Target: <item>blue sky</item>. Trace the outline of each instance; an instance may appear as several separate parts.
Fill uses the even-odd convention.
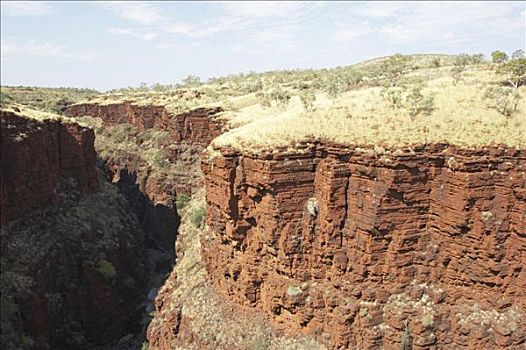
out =
[[[294,68],[319,68],[346,65],[372,58],[397,53],[483,53],[487,56],[496,49],[512,52],[518,48],[526,49],[526,2],[242,2],[25,2],[1,1],[1,82],[5,85],[58,86],[86,87],[106,90],[119,87],[138,86],[141,82],[171,84],[176,83],[189,74],[199,75],[201,79],[241,72]]]

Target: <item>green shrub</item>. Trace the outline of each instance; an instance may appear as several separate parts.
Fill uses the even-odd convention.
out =
[[[153,155],[151,159],[151,163],[154,169],[160,171],[165,171],[169,170],[170,166],[170,162],[169,161],[166,157],[164,151],[158,149]]]
[[[465,54],[461,54],[457,56],[456,56],[453,62],[454,66],[451,70],[452,75],[454,80],[453,84],[456,85],[458,84],[462,77],[462,73],[466,70],[466,68],[470,63],[471,60],[469,55]]]
[[[203,228],[205,223],[206,215],[206,210],[204,206],[199,206],[190,213],[189,219],[192,224],[197,228]]]
[[[272,100],[276,101],[277,105],[284,110],[287,106],[291,98],[291,96],[289,92],[285,90],[274,90],[271,94],[270,96]]]
[[[525,57],[525,53],[524,50],[520,49],[516,50],[515,50],[512,55],[512,59],[524,58]]]
[[[526,83],[526,58],[519,57],[500,65],[497,70],[498,73],[501,73],[506,75],[507,82],[511,84],[514,88],[518,88]]]
[[[393,86],[389,87],[385,87],[381,90],[380,94],[394,107],[397,109],[401,108],[403,105],[403,96],[406,90],[407,89],[403,86]]]
[[[182,80],[182,84],[187,87],[193,87],[198,86],[202,84],[201,81],[199,77],[195,75],[189,75],[183,79]]]
[[[508,60],[508,57],[506,53],[502,51],[496,50],[491,53],[493,63],[503,63]]]
[[[262,107],[271,107],[271,99],[270,95],[262,92],[257,92],[256,95]]]
[[[409,111],[410,115],[414,117],[415,116],[421,114],[429,115],[433,111],[434,107],[434,96],[424,96],[421,92],[424,86],[420,84],[417,84],[410,89],[410,91],[406,97],[406,107]]]
[[[116,275],[116,270],[113,264],[107,260],[103,258],[98,261],[96,268],[96,271],[102,275],[105,279],[110,280],[114,280],[114,279]]]
[[[390,79],[396,78],[400,76],[407,70],[411,67],[411,63],[413,58],[409,56],[405,56],[398,53],[381,62],[381,72],[385,75]]]
[[[315,93],[310,90],[305,90],[307,91],[302,91],[300,95],[300,98],[305,110],[309,111],[313,109],[316,98]]]
[[[178,210],[180,210],[184,208],[187,205],[191,198],[188,194],[182,193],[184,194],[177,195],[176,200],[176,205]]]
[[[510,117],[517,109],[518,103],[521,97],[518,92],[514,89],[509,87],[490,87],[485,91],[484,98],[490,100],[490,107],[494,108],[501,114],[506,117]]]

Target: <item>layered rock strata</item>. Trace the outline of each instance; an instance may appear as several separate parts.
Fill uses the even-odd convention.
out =
[[[263,310],[276,326],[288,331],[312,335],[333,349],[361,348],[410,349],[452,348],[473,349],[522,349],[526,341],[526,151],[491,147],[471,150],[441,144],[424,146],[377,154],[368,149],[313,143],[306,144],[293,154],[285,151],[252,156],[224,148],[222,157],[203,160],[202,167],[205,176],[208,234],[202,236],[202,253],[208,273],[223,296],[249,309]]]
[[[266,321],[264,313],[257,310],[247,313],[237,304],[217,293],[207,274],[201,255],[200,236],[208,234],[207,229],[195,224],[195,213],[200,212],[204,205],[204,191],[201,190],[194,195],[186,207],[181,210],[182,222],[176,242],[177,254],[177,263],[160,290],[155,301],[155,315],[148,328],[147,336],[149,343],[149,349],[186,349],[266,349],[270,350],[295,349],[315,349],[322,350],[327,349],[310,337],[300,335],[292,337],[276,330]]]
[[[1,192],[1,222],[5,223],[21,216],[36,209],[59,204],[64,200],[62,189],[69,188],[79,193],[86,193],[94,191],[98,184],[97,174],[95,169],[96,155],[94,148],[94,133],[92,129],[83,127],[75,123],[63,122],[59,120],[49,120],[45,122],[22,117],[13,112],[1,111],[1,148],[2,152],[0,184]]]
[[[141,332],[141,307],[148,277],[148,264],[144,247],[145,238],[139,224],[128,203],[115,186],[106,182],[103,173],[95,165],[95,151],[93,145],[93,130],[69,122],[53,120],[39,121],[2,110],[1,134],[2,138],[2,226],[0,231],[1,247],[1,286],[2,330],[0,338],[3,349],[83,349],[114,342],[124,335]]]
[[[97,117],[102,119],[105,126],[110,126],[119,124],[128,123],[135,127],[141,132],[148,129],[155,128],[170,132],[172,142],[180,143],[184,141],[193,145],[199,145],[206,146],[214,138],[218,136],[222,133],[223,123],[218,120],[211,117],[220,112],[221,108],[199,108],[175,115],[166,110],[164,106],[142,106],[127,102],[116,104],[103,105],[95,104],[77,104],[68,107],[66,111],[67,115],[78,117],[86,116]]]

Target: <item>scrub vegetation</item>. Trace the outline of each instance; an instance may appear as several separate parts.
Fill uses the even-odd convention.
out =
[[[522,148],[526,137],[525,102],[526,61],[523,51],[518,50],[509,55],[495,50],[489,62],[482,54],[466,55],[396,55],[374,59],[351,66],[322,69],[287,70],[258,73],[253,72],[209,79],[205,83],[195,76],[189,76],[176,85],[143,84],[139,87],[115,90],[104,94],[87,94],[78,103],[95,103],[105,105],[126,102],[138,105],[151,105],[164,106],[174,114],[198,107],[222,107],[223,111],[220,115],[230,130],[213,141],[209,147],[211,152],[226,147],[257,153],[283,148],[294,148],[298,145],[315,139],[344,144],[391,149],[410,145],[443,142],[469,147],[488,145],[502,145]],[[168,169],[162,153],[148,155],[153,167],[159,170]],[[129,133],[125,130],[113,130],[125,138],[115,142],[115,147],[134,146],[126,142]]]

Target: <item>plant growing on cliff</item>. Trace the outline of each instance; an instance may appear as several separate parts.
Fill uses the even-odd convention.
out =
[[[116,275],[116,270],[113,264],[107,260],[103,258],[101,258],[97,263],[96,267],[96,271],[104,277],[105,279],[110,280],[114,280]]]
[[[206,211],[205,206],[201,205],[197,207],[190,213],[189,218],[190,222],[197,228],[201,229],[204,228],[205,221],[206,217]]]
[[[166,171],[170,168],[170,163],[165,154],[163,150],[157,149],[154,153],[151,159],[151,163],[153,168],[158,171]]]
[[[187,194],[183,193],[176,196],[176,205],[178,210],[184,209],[191,199],[191,197]]]
[[[432,309],[428,307],[424,307],[422,311],[421,318],[422,325],[426,328],[432,328],[432,327],[434,323],[434,313]]]
[[[411,350],[412,348],[413,342],[413,338],[411,332],[409,328],[409,324],[406,320],[405,327],[405,329],[401,337],[401,349],[404,350]]]

